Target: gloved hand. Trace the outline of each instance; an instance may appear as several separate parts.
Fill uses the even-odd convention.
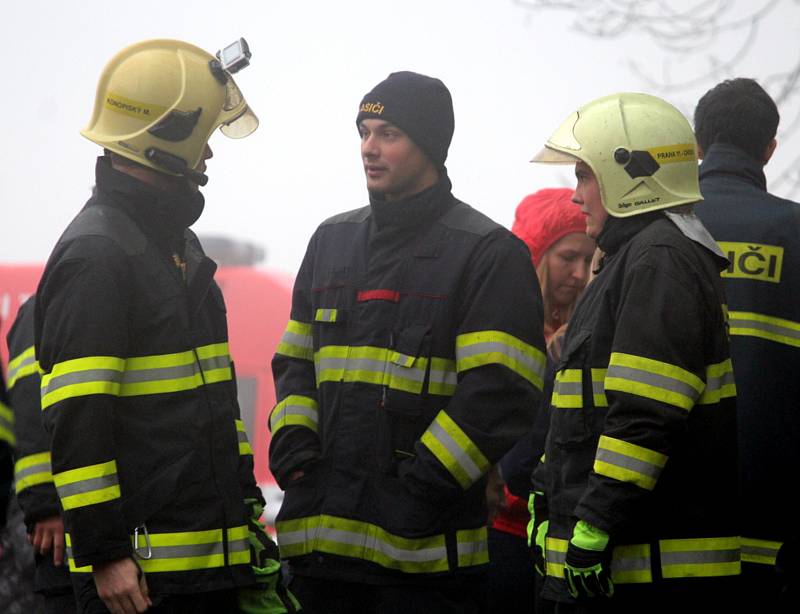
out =
[[[254,499],[246,499],[245,502],[251,510],[251,515],[248,521],[248,540],[250,545],[251,555],[251,564],[255,567],[263,567],[267,566],[267,561],[272,560],[279,561],[280,559],[278,547],[266,532],[265,526],[260,519],[263,512],[263,507],[260,502]]]
[[[527,526],[528,546],[531,547],[536,571],[541,575],[545,575],[546,566],[545,547],[545,540],[549,524],[547,507],[544,492],[540,491],[534,491],[530,493],[528,503],[528,509],[531,515],[531,519]]]
[[[575,527],[567,549],[564,573],[571,596],[577,599],[584,598],[609,597],[613,595],[614,589],[610,574],[611,552],[609,546],[609,535],[603,531],[594,527],[579,519]]]

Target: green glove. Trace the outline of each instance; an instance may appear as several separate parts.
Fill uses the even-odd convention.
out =
[[[599,596],[612,597],[614,590],[610,575],[611,552],[608,546],[609,542],[609,535],[603,531],[594,527],[579,519],[574,529],[573,536],[569,543],[567,551],[564,572],[570,594],[576,599],[601,597]]]
[[[245,503],[251,510],[251,516],[248,520],[248,537],[251,553],[251,566],[256,579],[255,585],[237,588],[238,605],[240,614],[290,614],[301,610],[300,604],[282,582],[278,547],[266,532],[264,523],[259,519],[264,511],[260,501],[246,498]]]
[[[542,491],[534,491],[530,493],[528,503],[528,509],[531,515],[531,519],[527,527],[528,545],[531,547],[535,570],[544,577],[546,569],[545,539],[549,525],[545,495]]]

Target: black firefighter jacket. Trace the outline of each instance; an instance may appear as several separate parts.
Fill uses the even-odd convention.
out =
[[[714,144],[709,149],[700,167],[700,183],[704,201],[697,212],[731,262],[723,274],[729,309],[732,359],[736,375],[743,518],[742,560],[749,563],[774,565],[778,547],[788,538],[800,536],[792,486],[785,479],[800,474],[800,291],[800,204],[767,194],[763,165],[733,145]]]
[[[147,577],[150,590],[155,594],[214,590],[252,583],[245,497],[262,500],[252,474],[252,455],[239,415],[233,367],[228,348],[225,308],[221,292],[213,280],[214,263],[204,255],[197,240],[180,219],[189,203],[156,190],[112,168],[106,157],[98,159],[96,192],[62,235],[47,264],[37,292],[35,327],[36,351],[42,371],[42,405],[45,426],[51,436],[52,474],[64,512],[70,570],[75,573],[90,572],[90,565],[134,554]],[[181,254],[185,260],[185,277],[179,265]]]
[[[569,600],[563,575],[566,550],[577,519],[608,532],[613,549],[612,580],[618,585],[737,575],[740,571],[740,538],[738,520],[735,387],[729,352],[722,282],[719,273],[726,261],[687,237],[666,215],[657,212],[626,219],[609,218],[598,242],[606,254],[602,268],[588,286],[570,321],[554,386],[544,461],[534,475],[547,494],[550,522],[546,542],[546,576],[543,594],[548,599]],[[714,245],[706,231],[705,243]]]
[[[282,557],[290,559],[294,573],[369,582],[418,582],[433,575],[478,571],[487,563],[485,486],[487,470],[529,429],[540,394],[544,365],[541,298],[528,251],[511,233],[452,196],[446,175],[433,187],[405,201],[391,204],[373,199],[371,205],[324,221],[312,238],[294,287],[291,319],[273,360],[278,402],[271,415],[271,469],[286,492],[276,525]],[[290,482],[289,475],[301,467],[305,476]]]

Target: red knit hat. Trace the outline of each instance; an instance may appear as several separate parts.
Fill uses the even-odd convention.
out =
[[[531,253],[535,267],[540,263],[542,255],[558,240],[571,233],[586,233],[586,218],[578,206],[571,201],[574,190],[567,188],[545,188],[525,197],[517,207],[512,232],[526,243]]]

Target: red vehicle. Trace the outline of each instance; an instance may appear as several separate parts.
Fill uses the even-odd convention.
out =
[[[241,413],[254,453],[256,479],[267,502],[264,519],[271,525],[283,496],[268,468],[268,448],[269,444],[268,415],[276,400],[270,362],[288,321],[291,304],[292,277],[279,271],[249,266],[220,266],[215,277],[225,296],[228,316],[230,351],[235,364]],[[21,303],[34,293],[43,269],[43,265],[0,265],[0,351],[4,373],[8,362],[6,335]]]

